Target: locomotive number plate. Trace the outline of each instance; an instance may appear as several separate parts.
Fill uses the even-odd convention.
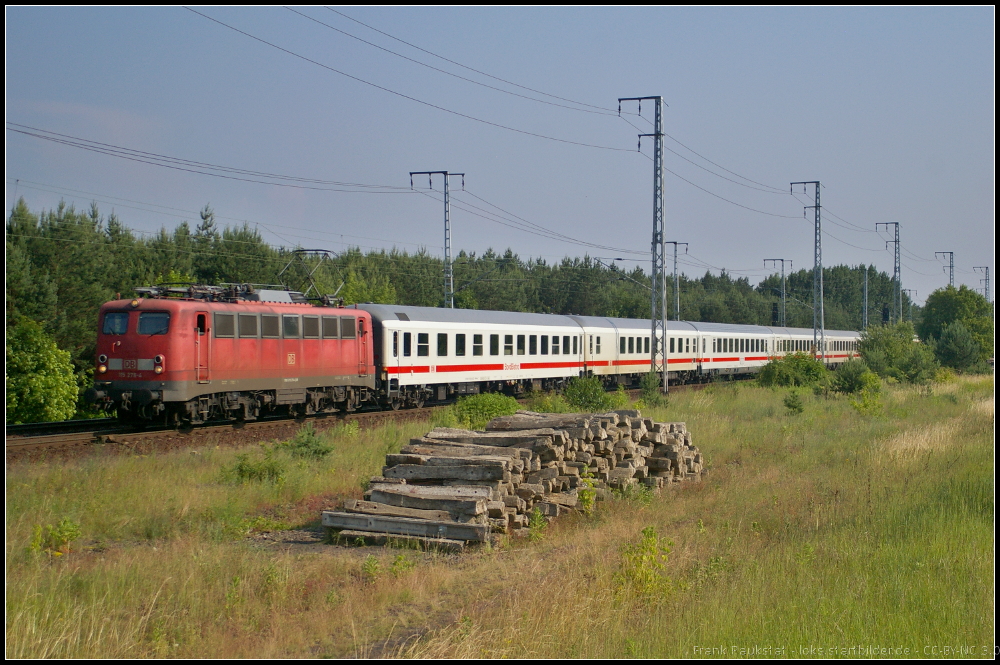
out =
[[[137,367],[137,361],[134,359],[124,359],[123,362],[123,369],[130,370],[135,370]]]

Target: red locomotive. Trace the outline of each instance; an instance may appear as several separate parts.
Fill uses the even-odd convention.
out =
[[[362,310],[308,303],[300,294],[287,291],[256,290],[248,286],[227,287],[154,287],[135,289],[140,298],[108,302],[100,308],[95,383],[87,397],[126,421],[197,424],[214,419],[252,420],[271,411],[303,415],[329,411],[349,411],[374,398],[375,376],[370,314]]]

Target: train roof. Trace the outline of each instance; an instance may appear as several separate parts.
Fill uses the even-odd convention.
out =
[[[426,307],[371,304],[359,304],[354,306],[370,313],[375,321],[383,322],[395,320],[434,323],[476,323],[565,327],[573,327],[577,325],[571,317],[562,315],[533,313]]]

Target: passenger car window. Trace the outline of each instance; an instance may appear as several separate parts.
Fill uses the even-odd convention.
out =
[[[504,356],[513,355],[513,335],[504,335]]]
[[[437,333],[437,356],[448,356],[448,335],[445,333]]]
[[[104,321],[102,331],[103,334],[123,335],[127,333],[128,321],[129,314],[126,312],[107,312],[104,316]]]
[[[429,333],[417,333],[417,356],[429,356]]]
[[[492,356],[499,355],[499,335],[494,334],[490,336],[490,355]]]
[[[517,338],[517,346],[516,344],[517,355],[525,355],[525,335],[518,335]]]
[[[473,356],[483,356],[483,335],[479,334],[473,334]]]
[[[466,356],[466,334],[456,334],[455,347],[455,356]]]

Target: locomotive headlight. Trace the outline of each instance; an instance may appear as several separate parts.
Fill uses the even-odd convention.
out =
[[[159,365],[163,365],[164,359],[163,355],[156,355],[154,359],[154,363]]]
[[[107,356],[104,354],[98,355],[98,359],[99,363],[103,364],[107,362]]]
[[[139,306],[140,302],[138,299],[133,299],[130,304],[134,308]]]
[[[157,374],[161,374],[163,371],[163,367],[158,365],[159,366],[155,366],[154,371]]]
[[[106,373],[107,369],[107,365],[101,364],[98,368],[98,372],[104,374],[102,373]]]

